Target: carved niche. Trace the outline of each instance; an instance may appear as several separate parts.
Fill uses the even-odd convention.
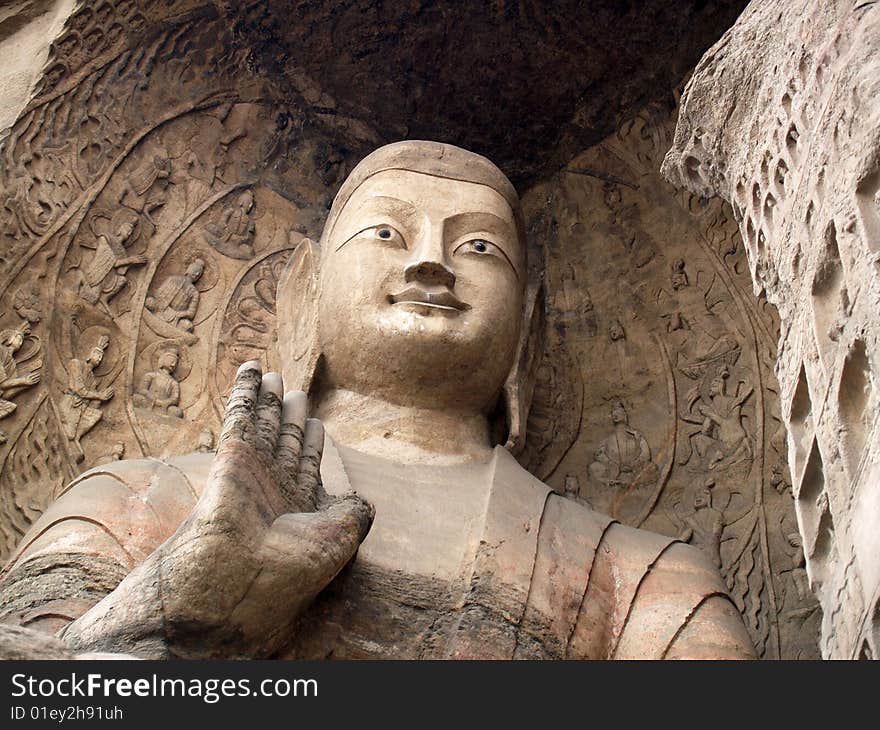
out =
[[[0,144],[0,298],[10,304],[0,311],[0,430],[0,556],[5,556],[61,488],[84,469],[118,459],[212,450],[231,376],[242,361],[259,358],[268,367],[273,343],[276,282],[287,257],[304,235],[317,239],[330,201],[349,164],[380,141],[368,126],[328,112],[306,117],[307,98],[333,110],[334,101],[302,75],[303,89],[276,86],[248,67],[249,57],[214,6],[121,0],[79,6],[52,51],[39,93]],[[728,209],[673,193],[656,172],[670,139],[672,110],[649,110],[525,195],[532,244],[543,254],[547,298],[545,352],[538,373],[523,462],[554,488],[626,522],[690,540],[718,561],[762,656],[814,656],[819,611],[804,583],[773,370],[778,325],[773,310],[750,294],[747,269]]]
[[[525,463],[556,490],[630,524],[680,538],[704,549],[720,568],[761,657],[816,658],[821,610],[806,585],[803,561],[788,473],[785,437],[774,370],[779,324],[774,308],[752,294],[748,265],[731,209],[716,200],[708,202],[674,190],[658,173],[673,136],[675,109],[652,107],[621,127],[617,134],[571,160],[555,177],[535,187],[524,197],[534,243],[542,247],[547,288],[546,351],[537,382]]]

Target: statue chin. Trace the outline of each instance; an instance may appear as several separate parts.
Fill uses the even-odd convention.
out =
[[[434,316],[421,318],[417,315],[408,320],[407,326],[385,321],[380,322],[371,338],[336,337],[322,340],[324,385],[348,389],[398,402],[421,403],[424,407],[435,408],[450,406],[482,410],[491,405],[509,373],[516,342],[505,342],[477,331],[470,327],[450,327],[446,321]]]

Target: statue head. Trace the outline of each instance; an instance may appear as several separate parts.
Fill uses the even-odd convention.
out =
[[[168,347],[162,351],[158,359],[158,365],[159,369],[164,370],[170,374],[176,369],[179,361],[179,353],[177,349],[173,347]]]
[[[613,319],[609,325],[609,337],[613,343],[614,342],[625,339],[626,335],[622,325],[617,319]]]
[[[22,346],[26,337],[30,332],[30,324],[26,321],[17,327],[0,332],[0,343],[6,346],[14,353],[18,351]]]
[[[111,229],[113,233],[121,243],[125,244],[132,238],[137,226],[139,219],[135,212],[127,208],[120,208],[113,216],[111,220]]]
[[[725,395],[725,382],[729,376],[729,372],[726,368],[722,368],[709,384],[709,396]]]
[[[204,272],[205,264],[204,260],[200,258],[197,258],[190,263],[186,271],[186,277],[193,283],[197,282],[201,277]]]
[[[477,409],[503,423],[505,432],[497,439],[515,451],[521,444],[537,359],[538,287],[529,284],[524,227],[518,196],[504,174],[486,158],[447,144],[407,140],[378,149],[355,167],[335,198],[320,242],[320,253],[308,239],[299,245],[278,288],[278,347],[286,383],[306,389],[341,388],[375,396],[401,405],[468,411]]]
[[[704,487],[696,490],[694,498],[694,505],[695,509],[701,509],[711,507],[711,492],[709,488]]]
[[[205,428],[199,433],[196,451],[203,453],[207,453],[213,450],[214,444],[214,434],[212,430],[208,428]]]
[[[255,202],[253,192],[249,189],[238,195],[237,202],[239,208],[246,213],[248,213],[253,209]]]
[[[611,419],[613,424],[628,424],[628,415],[625,406],[622,401],[616,400],[612,403],[611,414]]]
[[[103,361],[104,354],[110,343],[109,337],[102,335],[91,349],[86,359],[93,369],[97,368]]]

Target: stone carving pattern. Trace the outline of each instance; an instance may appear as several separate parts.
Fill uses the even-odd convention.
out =
[[[586,386],[580,418],[572,421],[568,452],[549,472],[549,483],[559,491],[627,522],[685,539],[705,549],[719,565],[762,657],[815,657],[821,612],[811,595],[790,586],[794,550],[787,536],[797,531],[793,496],[779,485],[787,482],[785,437],[779,417],[779,390],[773,377],[779,323],[773,308],[750,292],[749,270],[731,208],[684,193],[676,194],[655,172],[670,142],[674,109],[649,108],[608,140],[573,160],[565,171],[525,198],[541,203],[531,214],[546,217],[541,234],[549,284],[548,338],[561,329]],[[576,317],[579,313],[578,336],[568,334]]]
[[[0,504],[6,552],[68,479],[87,466],[126,457],[212,449],[223,401],[235,366],[247,359],[271,360],[275,282],[298,237],[317,234],[332,191],[347,162],[320,135],[339,141],[340,127],[303,133],[287,89],[253,92],[242,82],[243,57],[218,26],[213,5],[175,16],[176,3],[119,2],[80,6],[54,49],[42,88],[2,144],[0,292],[14,292],[13,309],[41,337],[44,378],[18,397],[2,460]],[[669,114],[648,110],[603,146],[597,169],[607,169],[597,199],[609,212],[602,239],[621,243],[617,260],[629,273],[612,297],[594,291],[594,272],[565,245],[590,245],[589,202],[557,180],[552,203],[531,214],[531,235],[546,257],[547,327],[523,463],[561,491],[627,521],[717,548],[726,578],[764,656],[809,654],[803,646],[792,647],[774,602],[783,592],[776,584],[793,560],[780,546],[794,529],[790,510],[762,504],[766,485],[781,501],[793,499],[770,485],[765,424],[779,410],[771,374],[776,326],[772,311],[743,293],[746,271],[725,209],[682,196],[671,202],[701,235],[667,256],[660,226],[642,225],[635,195],[655,168],[668,143]],[[679,462],[693,427],[691,405],[708,421],[709,458]],[[622,400],[629,440],[612,439],[611,404]],[[692,487],[705,485],[714,477],[707,506],[697,509]],[[614,470],[588,468],[602,442]],[[729,368],[720,393],[708,393],[718,365]],[[596,181],[574,162],[562,179]],[[96,344],[107,357],[91,369],[87,359]],[[657,412],[644,411],[647,392],[660,395]],[[594,372],[613,369],[614,381],[595,383]],[[770,449],[774,467],[785,457],[784,443]],[[155,31],[134,43],[143,17]],[[799,593],[785,592],[786,603],[802,609]],[[160,366],[160,354],[172,352],[179,361]],[[212,64],[213,77],[193,72],[201,64]],[[706,530],[701,510],[714,510]]]
[[[871,361],[880,341],[876,323],[878,283],[876,262],[880,232],[880,168],[878,161],[877,108],[880,13],[876,3],[799,1],[774,7],[754,3],[698,68],[685,100],[675,143],[663,170],[674,183],[701,195],[720,195],[731,202],[746,248],[755,290],[778,308],[781,320],[778,373],[782,389],[793,487],[810,583],[824,610],[822,652],[825,657],[853,658],[861,652],[876,656],[876,621],[880,584],[875,557],[878,547],[872,526],[879,506],[873,494],[876,469],[876,365]],[[743,113],[719,125],[725,111],[747,95],[750,100]],[[740,70],[725,85],[714,82],[721,67]],[[741,74],[752,81],[742,84],[733,79]]]

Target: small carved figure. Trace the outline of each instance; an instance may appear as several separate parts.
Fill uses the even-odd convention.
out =
[[[719,570],[723,567],[720,551],[721,541],[724,528],[724,517],[723,512],[713,506],[712,491],[716,483],[710,479],[694,493],[693,512],[683,517],[685,526],[679,536],[680,540],[691,543],[706,552]]]
[[[611,418],[615,431],[601,443],[597,450],[593,461],[588,468],[589,473],[593,480],[606,486],[621,489],[634,484],[639,485],[653,481],[657,475],[657,467],[653,464],[651,449],[642,433],[629,425],[627,412],[623,403],[618,400],[613,403],[611,411]]]
[[[125,453],[125,444],[121,442],[115,442],[112,447],[110,453],[98,458],[95,463],[96,466],[108,464],[122,460]]]
[[[167,157],[157,155],[148,159],[140,166],[132,174],[126,181],[118,198],[118,202],[135,212],[143,215],[155,228],[156,224],[151,215],[153,211],[165,204],[167,197],[167,189],[170,183],[171,163]]]
[[[684,417],[684,421],[700,424],[700,428],[687,435],[692,451],[696,451],[708,468],[727,467],[752,458],[752,447],[750,437],[743,425],[742,406],[753,392],[754,388],[747,388],[740,393],[741,382],[737,387],[737,392],[734,396],[727,393],[727,381],[729,377],[729,371],[725,366],[709,381],[706,392],[692,395],[689,401],[689,410],[693,413],[695,405],[699,418]],[[690,454],[686,454],[685,462],[690,458]]]
[[[233,205],[224,210],[219,220],[207,225],[204,232],[205,239],[212,246],[221,253],[232,258],[241,259],[250,259],[255,255],[252,243],[255,232],[255,224],[252,217],[255,206],[255,199],[252,191],[246,190],[237,197]]]
[[[29,322],[24,322],[18,327],[0,332],[0,419],[6,418],[16,410],[16,404],[7,399],[12,396],[39,383],[41,376],[41,365],[23,375],[18,375],[18,365],[15,356],[22,346],[26,337],[30,332]],[[4,432],[0,430],[0,444],[6,443],[7,437]]]
[[[179,418],[183,417],[183,411],[179,408],[180,387],[175,375],[180,358],[179,350],[174,346],[168,346],[161,351],[158,358],[157,369],[147,373],[143,376],[139,390],[132,396],[132,402],[135,407],[146,408],[167,415]]]
[[[98,237],[94,255],[88,265],[81,271],[79,285],[79,295],[86,301],[93,305],[99,302],[110,315],[109,301],[127,285],[126,273],[129,267],[143,265],[148,260],[142,255],[129,256],[125,248],[133,242],[138,220],[137,214],[125,207],[113,214],[108,235],[102,235]]]
[[[612,342],[615,342],[626,339],[626,334],[624,329],[619,320],[613,319],[609,325],[609,337]]]
[[[154,296],[148,297],[145,302],[145,307],[159,318],[177,328],[187,332],[192,332],[194,327],[194,319],[199,306],[200,292],[195,285],[204,273],[205,263],[203,259],[197,257],[187,268],[184,274],[171,275],[163,283]]]
[[[99,367],[110,344],[110,338],[103,334],[84,359],[71,359],[68,368],[68,386],[60,401],[60,415],[65,435],[75,448],[74,457],[78,463],[85,459],[81,444],[81,438],[100,421],[103,415],[99,405],[113,398],[114,392],[112,387],[100,388],[98,379],[94,372]]]
[[[675,260],[672,264],[671,282],[673,290],[677,291],[689,285],[689,279],[686,270],[686,265],[684,260],[680,258]]]
[[[200,432],[196,449],[197,453],[209,453],[214,451],[214,434],[212,430],[207,427]]]

